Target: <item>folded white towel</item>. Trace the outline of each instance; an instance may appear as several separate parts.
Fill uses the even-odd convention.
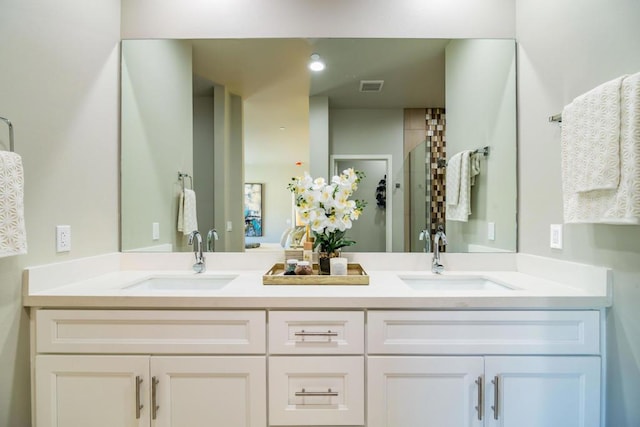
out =
[[[446,183],[446,219],[449,220],[467,222],[468,218],[471,213],[470,198],[470,189],[471,185],[470,164],[471,151],[465,150],[453,156],[447,166]],[[459,155],[459,164],[457,159]],[[451,199],[448,198],[451,193]]]
[[[616,189],[597,190],[585,192],[579,192],[573,187],[569,169],[565,166],[570,162],[571,152],[566,150],[563,143],[562,156],[563,200],[564,204],[564,222],[569,223],[640,224],[640,73],[623,78],[620,91],[620,173],[619,184]],[[565,118],[563,110],[563,132],[565,125]]]
[[[561,139],[562,149],[567,153],[563,157],[567,162],[562,166],[567,169],[568,188],[578,192],[584,192],[596,190],[616,189],[619,185],[620,173],[620,89],[623,76],[603,84],[576,98],[563,110]]]
[[[27,253],[27,245],[25,224],[24,217],[24,177],[21,157],[16,153],[0,151],[0,257],[12,256]]]
[[[194,191],[190,189],[185,189],[180,195],[178,210],[178,218],[177,229],[185,235],[189,235],[193,231],[198,229],[196,205],[196,195]]]

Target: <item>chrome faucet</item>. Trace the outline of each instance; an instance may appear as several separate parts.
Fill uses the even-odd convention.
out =
[[[433,249],[432,268],[432,272],[436,274],[440,274],[444,271],[444,267],[440,261],[440,253],[439,244],[441,240],[444,246],[447,244],[447,239],[445,234],[443,225],[439,225],[433,239]]]
[[[419,239],[420,241],[425,240],[424,251],[425,253],[429,253],[431,251],[430,244],[430,235],[429,230],[425,229],[421,231],[419,235]]]
[[[214,228],[209,230],[207,234],[206,245],[206,251],[209,252],[214,252],[215,250],[215,241],[220,239],[219,238],[219,237],[216,229]]]
[[[206,270],[205,259],[203,253],[203,245],[202,238],[200,234],[196,229],[189,234],[188,241],[188,245],[193,245],[196,262],[193,266],[194,271],[197,273],[201,273]]]

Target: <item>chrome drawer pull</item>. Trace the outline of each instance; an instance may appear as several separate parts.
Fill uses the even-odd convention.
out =
[[[300,341],[304,341],[305,337],[326,337],[330,342],[332,337],[336,337],[338,336],[338,332],[328,330],[325,332],[307,332],[304,330],[300,330],[302,331],[295,332],[293,336],[300,337],[303,339]]]
[[[483,398],[483,380],[482,376],[479,376],[475,382],[478,386],[478,394],[477,398],[478,404],[476,407],[477,412],[478,416],[478,420],[482,420],[483,416],[483,409],[484,405]]]
[[[157,390],[159,382],[159,381],[155,376],[153,377],[152,378],[152,419],[155,420],[157,416],[157,413],[159,409],[159,405],[157,403]]]
[[[140,395],[141,387],[140,387],[143,381],[143,380],[140,376],[136,376],[135,381],[136,382],[135,386],[135,390],[136,400],[135,405],[136,419],[140,419],[141,411],[144,406],[141,402],[141,397]]]
[[[494,404],[492,407],[494,414],[494,419],[497,420],[499,419],[499,376],[495,376],[493,381],[491,382],[495,385],[494,388]]]
[[[295,396],[304,397],[325,397],[338,396],[339,394],[338,392],[334,392],[329,387],[328,391],[324,392],[307,392],[304,388],[299,392],[295,392]]]

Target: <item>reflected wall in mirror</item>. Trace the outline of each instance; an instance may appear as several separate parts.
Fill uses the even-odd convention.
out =
[[[186,237],[176,229],[178,200],[183,186],[177,172],[192,174],[197,200],[198,229],[203,235],[215,227],[221,240],[215,243],[217,251],[241,251],[260,242],[256,250],[280,250],[293,223],[291,195],[286,187],[292,177],[308,171],[314,176],[328,177],[330,155],[390,155],[393,174],[387,178],[387,195],[393,210],[390,244],[393,251],[423,251],[425,244],[417,239],[421,231],[446,221],[449,251],[516,251],[515,43],[511,40],[346,39],[227,39],[223,40],[126,40],[122,42],[121,226],[123,251],[186,250]],[[470,213],[466,222],[446,220],[445,167],[438,167],[438,157],[448,160],[456,153],[489,145],[490,155],[479,160],[480,172],[469,192]],[[265,213],[262,237],[244,237],[244,182],[264,182],[263,204]],[[328,66],[322,73],[313,73],[306,67],[311,54],[318,53]],[[381,91],[361,91],[361,81],[383,81]],[[363,214],[380,217],[373,190],[370,203]],[[376,188],[381,176],[370,176],[371,186],[363,182],[363,188]],[[354,251],[378,251],[363,244],[352,247]],[[494,227],[494,237],[488,234],[489,227]],[[427,116],[437,110],[440,117]],[[388,246],[378,241],[376,248]]]

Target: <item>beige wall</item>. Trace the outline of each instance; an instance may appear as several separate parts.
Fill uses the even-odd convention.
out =
[[[345,155],[349,154],[360,155],[370,154],[381,155],[392,155],[391,163],[392,177],[387,177],[392,187],[392,194],[387,194],[387,200],[392,202],[392,252],[400,252],[404,251],[404,230],[403,226],[404,214],[404,180],[403,149],[404,113],[403,109],[329,109],[329,151],[331,155]],[[378,217],[381,213],[373,203],[365,208],[364,215]],[[367,178],[375,181],[374,188],[382,176]],[[401,183],[400,189],[395,189],[395,183]],[[381,225],[380,217],[375,221]]]
[[[3,0],[0,15],[0,114],[14,123],[16,151],[22,156],[25,170],[25,211],[29,251],[27,255],[0,259],[0,427],[25,427],[30,425],[29,344],[28,319],[21,303],[21,280],[23,267],[117,251],[119,238],[118,221],[118,148],[120,4],[119,0],[97,0],[89,2],[70,0],[47,2],[32,0]],[[72,246],[71,253],[55,254],[55,228],[57,224],[71,224]],[[4,142],[5,129],[0,127],[0,137]]]
[[[562,205],[560,167],[560,126],[546,122],[548,117],[559,112],[575,97],[599,84],[623,74],[640,71],[640,2],[633,0],[569,0],[561,2],[550,0],[517,0],[519,125],[519,251],[611,267],[614,272],[614,304],[607,316],[607,427],[634,427],[640,425],[640,320],[640,226],[572,224],[564,225],[564,250],[549,249],[549,224],[562,222]]]
[[[175,250],[186,246],[186,239],[183,233],[177,231],[178,202],[182,184],[178,177],[178,170],[193,176],[193,151],[192,54],[191,45],[188,41],[172,40],[135,40],[122,43],[121,103],[122,117],[126,119],[121,121],[121,177],[122,181],[121,202],[122,217],[121,222],[123,250],[134,250],[170,243]],[[152,240],[152,225],[156,221],[160,226],[160,240]],[[186,188],[190,187],[193,181],[186,179]]]
[[[512,40],[453,40],[446,47],[446,146],[448,159],[462,150],[473,150],[486,146],[490,146],[490,154],[480,160],[481,173],[476,177],[476,183],[471,189],[471,214],[467,222],[447,221],[448,252],[467,252],[469,243],[491,250],[516,251],[516,125],[515,84],[516,80],[515,45]],[[488,240],[488,222],[495,223],[495,240]]]
[[[442,38],[513,38],[515,33],[514,17],[515,11],[515,0],[394,0],[352,0],[337,3],[332,1],[311,0],[243,0],[225,1],[195,0],[122,0],[122,38],[195,38],[310,37],[419,37]]]

